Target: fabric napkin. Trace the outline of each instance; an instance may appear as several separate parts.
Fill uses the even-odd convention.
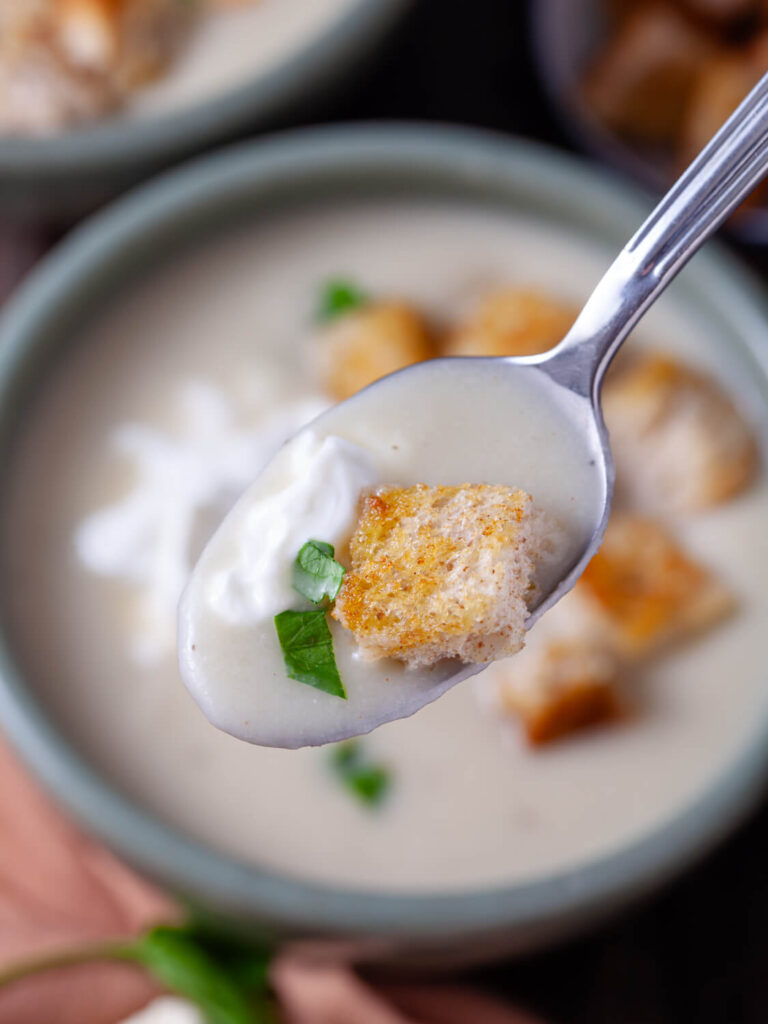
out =
[[[180,913],[171,900],[142,880],[65,818],[31,779],[5,744],[0,745],[0,969],[28,957],[57,952],[102,939],[131,935],[156,922],[178,919]],[[393,984],[371,987],[346,968],[315,965],[284,956],[273,966],[272,981],[286,1024],[535,1024],[530,1017],[505,1006],[477,991],[450,984]],[[136,968],[118,965],[91,965],[58,970],[34,977],[0,990],[0,1024],[118,1024],[158,994],[153,984]]]

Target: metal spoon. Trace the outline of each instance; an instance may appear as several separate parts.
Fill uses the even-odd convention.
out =
[[[704,242],[768,174],[768,74],[764,76],[723,126],[667,193],[620,253],[595,288],[569,332],[557,347],[541,355],[505,360],[512,366],[533,366],[585,403],[600,441],[606,490],[602,517],[580,560],[554,590],[531,612],[529,626],[571,589],[600,545],[608,520],[613,493],[614,467],[609,438],[602,415],[601,390],[605,374],[614,356],[635,325]]]
[[[668,193],[615,260],[590,297],[569,333],[554,350],[532,357],[434,360],[405,369],[376,383],[318,418],[308,429],[326,435],[358,419],[379,422],[420,400],[430,376],[449,373],[466,389],[476,382],[464,414],[470,442],[473,421],[479,430],[487,388],[476,380],[504,379],[508,395],[543,394],[546,413],[553,423],[559,418],[589,453],[582,471],[595,501],[582,536],[562,570],[565,574],[530,613],[528,627],[572,588],[600,544],[610,512],[614,480],[613,458],[601,408],[601,384],[611,360],[635,324],[704,241],[768,172],[768,74]],[[227,519],[199,562],[180,606],[179,660],[185,682],[211,722],[249,742],[290,747],[327,742],[369,731],[388,720],[408,716],[484,666],[452,663],[378,687],[351,678],[348,701],[317,694],[312,688],[300,685],[290,688],[263,668],[257,684],[250,667],[264,654],[256,644],[232,657],[230,630],[215,628],[211,642],[206,624],[208,561],[216,569],[219,550],[231,547],[227,532],[250,500],[250,491]],[[274,644],[272,621],[263,627]],[[547,459],[544,445],[539,458]]]

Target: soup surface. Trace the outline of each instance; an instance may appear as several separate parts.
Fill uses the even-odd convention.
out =
[[[267,75],[315,41],[355,6],[356,0],[254,0],[253,5],[213,11],[206,14],[167,73],[146,89],[138,90],[122,114],[130,119],[151,117],[190,107],[239,87],[258,76]]]
[[[600,521],[604,491],[596,436],[582,435],[583,403],[565,393],[536,368],[510,369],[491,362],[450,360],[425,362],[330,410],[276,457],[206,547],[181,606],[180,658],[188,685],[213,723],[240,738],[267,745],[297,747],[369,731],[375,725],[407,716],[442,693],[463,666],[450,658],[416,670],[390,658],[365,661],[351,632],[332,622],[335,657],[348,696],[345,701],[288,678],[272,618],[291,604],[290,592],[284,605],[234,618],[222,608],[222,581],[249,567],[240,565],[264,542],[264,521],[254,537],[251,520],[260,500],[285,486],[286,465],[305,438],[314,444],[329,436],[349,442],[372,462],[373,481],[404,486],[427,484],[499,483],[527,491],[557,527],[557,551],[537,577],[542,595],[548,595],[581,557]],[[316,529],[295,545],[316,535]],[[322,506],[319,492],[314,507]],[[248,578],[249,588],[260,583]]]
[[[211,727],[182,685],[175,662],[175,601],[187,567],[255,470],[294,429],[329,401],[317,384],[313,320],[318,284],[332,277],[353,276],[370,294],[397,295],[446,316],[498,281],[522,281],[579,303],[611,258],[611,253],[542,221],[448,204],[389,203],[327,207],[240,228],[170,261],[111,302],[50,375],[24,422],[10,476],[2,548],[5,599],[16,652],[38,697],[90,764],[144,809],[219,851],[284,874],[346,886],[393,890],[444,890],[525,881],[583,863],[641,836],[684,808],[727,768],[765,716],[764,625],[768,612],[767,489],[762,479],[743,496],[686,521],[685,544],[734,590],[739,613],[697,641],[658,660],[644,677],[640,712],[619,726],[581,735],[535,754],[484,699],[494,668],[460,685],[412,718],[385,725],[365,740],[365,756],[387,769],[391,785],[378,807],[357,803],[339,780],[329,749],[273,750],[249,746]],[[716,321],[684,306],[684,295],[651,312],[642,337],[718,374],[759,419],[762,414],[754,380],[718,333]],[[133,498],[148,466],[170,481],[161,507]]]
[[[0,6],[0,134],[41,136],[85,126],[108,118],[141,119],[185,109],[234,90],[247,83],[258,83],[268,102],[276,83],[271,73],[284,69],[300,89],[302,75],[311,62],[314,43],[322,49],[323,39],[341,27],[352,8],[367,6],[367,0],[250,0],[243,4],[187,3],[183,0],[132,0],[128,3],[60,4],[13,0]]]

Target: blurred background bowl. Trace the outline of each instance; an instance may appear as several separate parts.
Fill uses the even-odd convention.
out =
[[[532,51],[541,82],[565,130],[576,146],[618,170],[654,194],[662,194],[683,168],[663,147],[644,146],[629,141],[607,127],[596,114],[585,97],[583,85],[585,76],[611,34],[610,9],[619,10],[621,5],[610,0],[531,0],[529,11]],[[768,245],[768,207],[753,206],[740,212],[727,224],[727,230],[738,240],[755,245]]]
[[[350,0],[329,13],[316,4],[315,26],[311,32],[301,31],[302,0],[289,0],[288,10],[279,0],[211,15],[159,84],[140,91],[126,108],[91,125],[43,137],[0,135],[0,215],[11,221],[72,221],[127,188],[184,157],[247,132],[269,126],[288,112],[311,113],[321,98],[361,64],[410,6],[410,0]],[[223,71],[220,66],[233,32],[258,39],[273,30],[277,18],[292,20],[289,39],[274,52],[264,46],[263,67],[249,72],[242,62],[247,50],[238,48],[237,68]],[[172,84],[182,74],[188,95],[182,98]],[[207,45],[206,33],[217,32],[212,46]],[[227,19],[229,24],[213,26],[213,19]]]
[[[236,148],[168,175],[122,200],[78,230],[34,271],[6,308],[0,326],[0,460],[9,455],[14,428],[49,366],[84,324],[130,282],[220,232],[309,203],[357,197],[437,197],[537,218],[604,248],[609,259],[647,213],[647,202],[608,176],[547,148],[477,132],[424,125],[355,127],[311,130]],[[295,880],[245,865],[193,841],[125,798],[76,751],[38,700],[14,658],[5,627],[0,622],[0,723],[34,772],[73,815],[139,869],[194,903],[236,922],[256,924],[274,934],[322,941],[324,948],[381,963],[445,968],[542,947],[582,930],[661,886],[710,850],[754,807],[764,789],[768,768],[768,717],[757,716],[729,765],[675,816],[629,844],[531,883],[428,894],[344,890]],[[762,293],[730,258],[711,245],[673,286],[681,309],[716,324],[729,360],[742,359],[768,407],[768,349],[763,341],[766,307]]]

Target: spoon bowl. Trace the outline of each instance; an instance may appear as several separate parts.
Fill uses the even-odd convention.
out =
[[[609,500],[605,490],[610,471],[603,458],[604,447],[587,399],[563,387],[534,363],[500,358],[446,358],[425,362],[386,377],[317,417],[287,444],[243,496],[205,548],[180,605],[179,658],[184,681],[207,716],[218,728],[260,745],[291,747],[325,743],[368,732],[381,724],[410,715],[483,667],[450,658],[420,669],[408,669],[387,659],[365,663],[345,630],[330,619],[336,659],[348,696],[344,701],[305,685],[287,682],[271,614],[301,602],[297,595],[285,594],[283,605],[244,624],[228,622],[229,610],[220,604],[221,582],[252,561],[251,551],[244,551],[243,537],[254,537],[257,557],[266,531],[251,518],[276,494],[287,494],[286,481],[296,476],[294,460],[304,447],[339,441],[371,456],[376,479],[401,484],[454,485],[499,482],[524,489],[558,522],[557,553],[545,566],[537,566],[537,581],[543,599],[532,618],[546,605],[562,579],[578,569],[583,552],[594,540]],[[270,542],[284,546],[289,560],[307,538],[306,529],[318,529],[323,506],[320,499],[309,520],[286,545],[280,524],[270,530]],[[257,683],[251,667],[261,666]],[[299,519],[302,511],[289,502]],[[511,457],[509,438],[515,441]]]
[[[527,629],[572,588],[601,543],[610,511],[614,479],[613,461],[601,407],[601,385],[612,358],[637,322],[705,240],[759,182],[768,170],[768,75],[756,87],[642,225],[601,279],[566,337],[550,352],[526,358],[441,359],[424,362],[382,379],[316,419],[282,449],[225,520],[200,557],[180,606],[179,658],[183,679],[209,719],[222,729],[252,743],[285,747],[320,744],[366,733],[384,723],[410,715],[483,667],[452,658],[414,671],[386,659],[360,666],[360,653],[343,630],[307,641],[303,624],[293,640],[332,660],[337,689],[327,691],[314,668],[289,671],[282,640],[278,645],[273,617],[281,608],[240,621],[237,629],[220,609],[231,580],[246,577],[246,590],[260,587],[250,568],[265,547],[291,550],[279,575],[317,528],[330,487],[320,472],[299,513],[289,500],[271,522],[254,530],[253,511],[317,468],[310,460],[297,472],[294,458],[301,445],[322,445],[334,439],[372,457],[371,472],[361,479],[348,506],[376,479],[392,483],[446,485],[501,483],[524,490],[562,531],[554,561],[536,565],[535,582],[539,596],[528,606]],[[304,515],[300,530],[285,543],[294,521]],[[250,666],[263,666],[255,688]],[[287,687],[286,672],[300,684]]]

